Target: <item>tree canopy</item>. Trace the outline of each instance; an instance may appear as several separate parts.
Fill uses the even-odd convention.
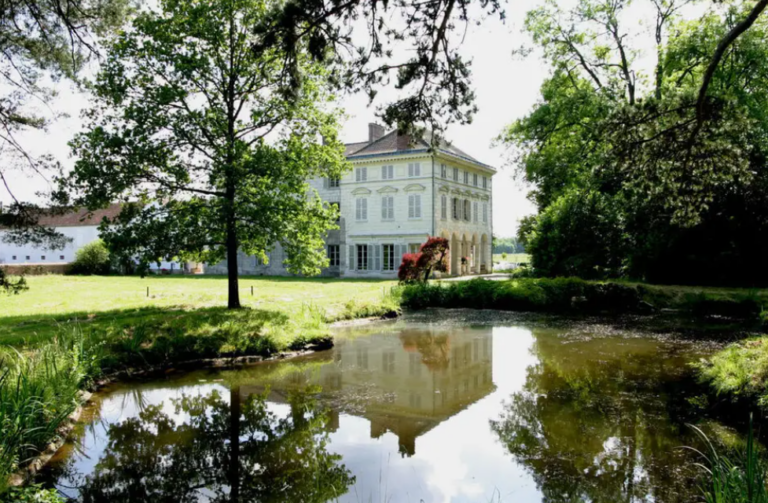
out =
[[[297,55],[302,77],[298,89],[283,80],[289,64],[281,50],[253,51],[263,40],[253,29],[272,6],[264,0],[164,0],[159,10],[139,14],[130,28],[111,43],[108,58],[94,86],[95,98],[87,129],[70,143],[78,160],[70,176],[62,180],[62,199],[73,194],[75,204],[95,209],[119,200],[126,203],[118,218],[102,224],[101,235],[112,251],[138,259],[142,265],[170,257],[214,263],[226,259],[229,272],[229,307],[238,307],[238,250],[266,261],[268,250],[277,242],[285,248],[289,272],[315,274],[327,262],[322,239],[325,232],[335,226],[336,210],[321,201],[307,183],[313,177],[339,177],[346,164],[336,130],[338,113],[328,88],[326,70],[304,52]]]
[[[529,115],[509,126],[499,139],[516,150],[523,175],[537,186],[532,195],[540,216],[520,227],[535,268],[545,275],[578,275],[586,277],[630,276],[657,281],[700,282],[706,268],[715,271],[705,281],[727,283],[768,282],[768,270],[755,275],[747,264],[761,268],[758,258],[768,242],[762,235],[767,215],[760,200],[764,181],[768,103],[765,99],[766,19],[756,18],[748,31],[728,44],[706,87],[702,106],[702,84],[712,67],[712,55],[719,51],[730,34],[754,13],[753,4],[735,5],[686,22],[673,14],[686,2],[654,2],[659,13],[655,36],[659,58],[653,79],[644,77],[636,61],[640,49],[629,44],[625,1],[584,0],[569,12],[551,3],[528,14],[526,26],[553,66],[552,76],[542,85],[542,98]]]

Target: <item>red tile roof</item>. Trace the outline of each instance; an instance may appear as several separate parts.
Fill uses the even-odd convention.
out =
[[[47,227],[65,227],[88,226],[99,225],[104,218],[113,219],[118,216],[123,206],[119,203],[113,203],[108,208],[94,211],[91,215],[86,209],[82,209],[76,212],[70,212],[59,215],[49,214],[42,216],[39,220],[39,225]]]

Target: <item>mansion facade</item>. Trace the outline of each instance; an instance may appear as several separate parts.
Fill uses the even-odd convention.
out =
[[[437,147],[431,147],[429,138],[415,140],[396,131],[386,133],[382,126],[369,124],[368,141],[346,145],[346,157],[354,168],[340,179],[313,179],[310,184],[328,204],[338,205],[340,212],[339,229],[330,231],[325,241],[330,265],[322,274],[329,276],[358,277],[395,277],[403,254],[416,251],[431,235],[447,238],[450,244],[449,275],[479,274],[492,272],[492,177],[497,172],[494,168],[480,162],[449,143],[441,141]],[[242,274],[288,275],[283,265],[284,254],[277,243],[269,255],[269,263],[262,264],[252,256],[239,256],[239,269]],[[206,273],[217,274],[226,272],[226,263],[205,266]]]

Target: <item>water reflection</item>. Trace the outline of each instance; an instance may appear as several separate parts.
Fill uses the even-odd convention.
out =
[[[542,331],[532,349],[539,363],[528,368],[525,386],[506,401],[499,418],[491,421],[491,426],[514,458],[529,470],[547,502],[591,501],[598,502],[636,501],[692,501],[696,499],[695,472],[680,446],[695,439],[684,422],[694,419],[688,400],[696,390],[690,378],[691,349],[646,338],[598,339],[566,341]]]
[[[270,401],[278,403],[285,401],[285,393],[311,385],[319,385],[323,392],[324,403],[328,404],[332,427],[337,428],[339,413],[349,413],[370,421],[370,437],[375,439],[390,431],[397,436],[399,453],[403,456],[414,456],[416,439],[469,405],[486,396],[494,390],[492,371],[492,334],[490,330],[481,331],[469,329],[446,331],[412,329],[351,339],[340,339],[332,351],[330,364],[295,372],[282,379],[240,386],[241,394],[263,393],[268,385]]]
[[[190,501],[234,502],[242,501],[326,501],[344,493],[355,479],[340,461],[340,455],[328,453],[327,415],[307,393],[294,393],[288,398],[290,413],[281,416],[268,408],[265,395],[252,395],[242,402],[235,395],[229,400],[216,389],[209,393],[170,399],[171,412],[162,404],[148,405],[135,416],[107,425],[105,449],[89,474],[76,473],[74,465],[64,466],[59,480],[75,487],[83,502]]]
[[[607,333],[600,327],[571,331],[541,327],[437,325],[399,323],[372,330],[355,329],[338,340],[334,349],[283,362],[271,362],[233,371],[202,371],[152,382],[118,386],[103,395],[98,419],[83,427],[80,437],[59,453],[47,475],[64,493],[82,501],[418,501],[431,502],[468,501],[626,502],[641,501],[678,502],[696,501],[697,493],[690,458],[675,448],[693,441],[684,425],[697,419],[688,399],[697,392],[687,365],[709,351],[695,342],[617,331]]]

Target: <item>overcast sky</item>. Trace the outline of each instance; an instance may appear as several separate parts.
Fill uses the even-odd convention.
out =
[[[507,20],[504,25],[496,19],[489,19],[480,26],[470,26],[462,48],[462,55],[472,59],[473,83],[479,109],[472,124],[463,126],[450,126],[446,134],[447,139],[482,162],[497,167],[499,173],[494,177],[493,210],[494,235],[504,237],[514,235],[520,218],[536,211],[526,197],[529,188],[513,178],[514,167],[504,165],[504,149],[492,147],[492,141],[506,125],[530,112],[539,97],[539,87],[550,71],[536,52],[525,58],[513,56],[512,51],[529,41],[522,28],[525,12],[538,4],[538,0],[514,0],[506,4]],[[37,153],[50,152],[66,166],[73,164],[66,143],[81,128],[80,113],[88,99],[72,91],[69,84],[59,86],[60,96],[51,107],[58,112],[69,114],[68,118],[60,119],[50,127],[48,132],[36,132],[24,135],[23,140],[30,150]],[[383,89],[373,106],[369,106],[365,96],[343,96],[341,103],[349,117],[343,126],[342,137],[346,142],[361,141],[367,139],[367,123],[376,121],[376,107],[394,96],[394,91]],[[38,177],[25,178],[12,175],[15,193],[22,198],[32,198],[35,192],[46,189],[46,183]],[[649,2],[637,2],[638,18],[652,14]],[[8,202],[8,195],[0,190],[0,201]],[[647,27],[639,26],[638,30],[647,32]]]

